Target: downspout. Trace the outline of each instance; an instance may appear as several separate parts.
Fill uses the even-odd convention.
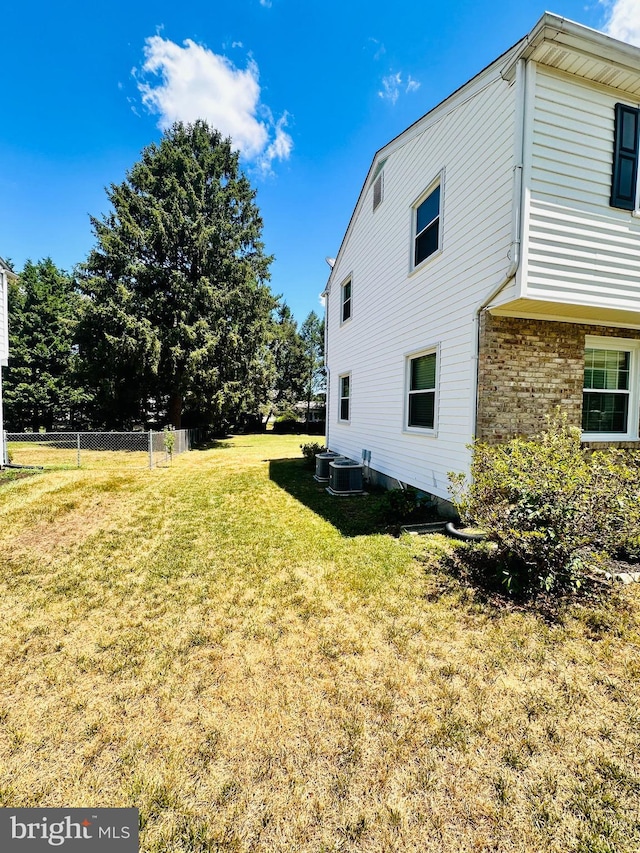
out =
[[[328,337],[329,315],[328,304],[331,280],[336,259],[331,257],[324,258],[331,270],[327,284],[322,294],[325,300],[324,305],[325,318],[324,327],[324,363],[326,382],[325,407],[325,439],[326,447],[330,449],[329,429],[330,431],[330,401],[331,397],[330,390],[330,370],[328,366]]]
[[[474,441],[477,436],[477,427],[479,396],[480,319],[483,312],[514,277],[519,269],[521,257],[523,191],[524,137],[526,90],[525,74],[527,62],[521,58],[516,64],[515,91],[514,151],[512,221],[511,225],[510,264],[502,280],[483,300],[474,313],[474,351],[473,358],[475,362],[474,381],[475,387],[473,396],[475,403],[473,414],[472,435]]]

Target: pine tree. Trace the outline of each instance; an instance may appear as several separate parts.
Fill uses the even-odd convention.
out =
[[[244,411],[255,411],[265,401],[269,380],[265,356],[271,312],[276,303],[266,283],[271,259],[263,253],[262,222],[249,181],[239,170],[238,155],[227,140],[201,120],[191,124],[175,123],[157,144],[148,146],[120,184],[112,184],[107,194],[113,210],[100,219],[92,218],[97,244],[83,269],[81,286],[90,303],[79,337],[87,377],[96,389],[96,416],[108,425],[127,424],[146,419],[152,406],[158,418],[179,428],[183,418],[219,426],[239,418]]]
[[[86,395],[78,387],[76,379],[76,352],[74,344],[75,329],[81,309],[81,301],[71,277],[57,268],[52,259],[48,258],[37,263],[27,262],[17,281],[10,282],[8,296],[9,324],[9,363],[3,374],[5,425],[7,429],[15,431],[44,428],[50,431],[54,426],[67,427],[72,426],[77,408],[85,401]]]

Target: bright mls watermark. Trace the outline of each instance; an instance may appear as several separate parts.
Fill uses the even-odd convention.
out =
[[[138,853],[138,808],[100,808],[96,809],[62,808],[0,808],[0,852],[5,853],[39,853],[56,849],[71,853]]]

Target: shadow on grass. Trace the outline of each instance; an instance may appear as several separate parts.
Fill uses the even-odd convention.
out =
[[[305,464],[305,460],[288,458],[269,460],[269,474],[272,481],[297,500],[329,522],[345,536],[355,536],[386,532],[384,516],[384,492],[372,490],[369,494],[354,496],[335,497],[327,493],[325,484],[318,483],[313,477],[313,473]]]
[[[235,446],[230,440],[221,438],[214,438],[216,439],[211,439],[195,444],[190,448],[192,452],[205,451],[215,449],[225,449]]]

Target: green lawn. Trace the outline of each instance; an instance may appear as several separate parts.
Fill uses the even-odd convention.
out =
[[[151,470],[59,470],[0,480],[0,806],[137,806],[141,813],[141,851],[169,851],[342,851],[636,853],[640,848],[640,584],[623,589],[608,601],[568,606],[552,620],[530,611],[487,604],[438,566],[451,543],[441,536],[397,539],[377,529],[381,498],[330,498],[303,466],[298,445],[307,438],[267,435],[235,438],[176,458],[171,467]]]

